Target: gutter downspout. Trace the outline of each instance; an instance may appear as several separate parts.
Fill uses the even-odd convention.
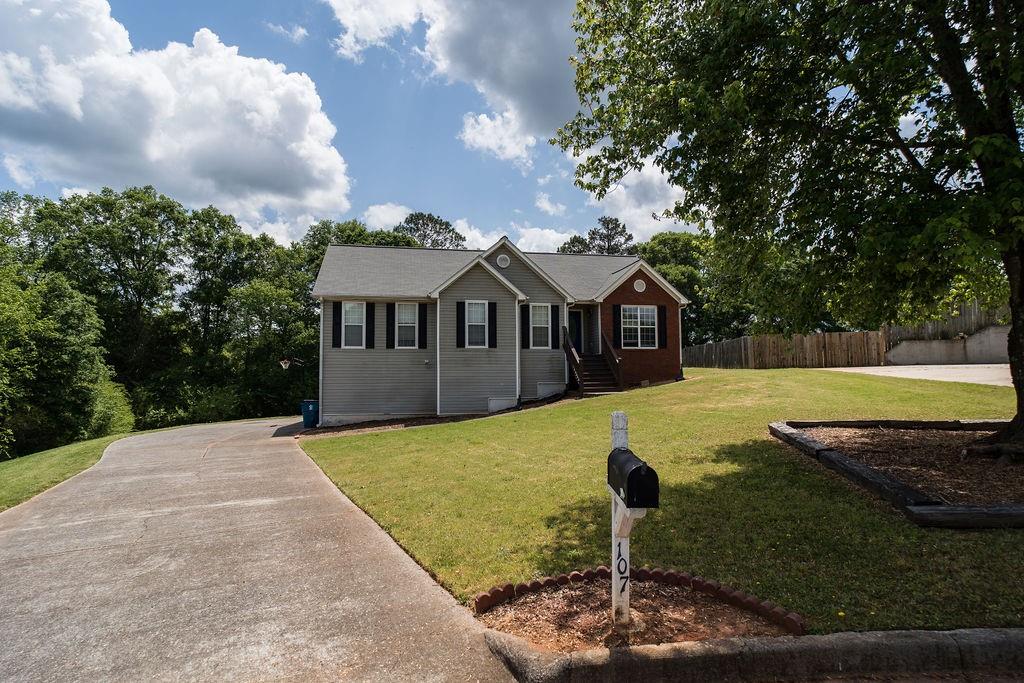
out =
[[[323,376],[325,355],[324,342],[324,317],[325,305],[324,300],[321,296],[320,300],[320,348],[319,357],[318,396],[318,421],[317,426],[320,427],[323,422]]]

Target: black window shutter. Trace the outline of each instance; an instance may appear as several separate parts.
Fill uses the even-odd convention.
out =
[[[341,302],[332,302],[332,348],[341,348],[342,305]]]
[[[551,334],[551,349],[559,349],[560,331],[560,307],[557,303],[550,306]]]
[[[488,303],[488,348],[497,348],[497,302],[492,301]]]
[[[395,349],[395,318],[396,312],[395,303],[389,301],[386,305],[386,349]]]
[[[456,323],[457,327],[456,334],[456,346],[459,348],[465,348],[466,341],[465,336],[465,324],[466,320],[465,303],[464,301],[456,301]]]
[[[668,344],[667,313],[667,307],[664,305],[657,305],[657,312],[658,338],[658,348],[667,348]]]
[[[520,304],[520,326],[521,348],[526,349],[530,348],[530,337],[531,333],[530,324],[530,313],[529,304]]]
[[[375,336],[375,303],[371,302],[367,302],[365,305],[365,348],[370,349],[374,348]]]
[[[418,345],[419,349],[427,349],[427,303],[420,303],[418,306]]]
[[[613,304],[612,308],[613,322],[613,348],[617,349],[621,349],[621,305],[617,304]]]

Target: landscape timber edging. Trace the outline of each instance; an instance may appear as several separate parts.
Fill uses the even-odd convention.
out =
[[[483,634],[489,647],[519,681],[534,683],[563,683],[599,680],[689,681],[725,680],[818,680],[830,676],[925,675],[1008,674],[1016,677],[1024,668],[1024,629],[967,629],[948,631],[899,631],[847,632],[824,635],[741,638],[651,645],[562,653],[540,650],[519,637],[489,629]]]
[[[644,567],[630,570],[630,580],[642,582],[648,581],[687,588],[707,595],[741,610],[753,613],[795,635],[801,635],[807,632],[807,622],[801,615],[787,610],[769,601],[765,601],[742,591],[723,586],[718,582],[675,570],[651,569]],[[473,598],[474,613],[479,614],[516,597],[561,585],[599,580],[610,580],[611,576],[609,567],[601,566],[596,568],[548,577],[514,585],[509,583],[478,594]]]
[[[877,469],[865,464],[821,443],[802,431],[809,428],[892,429],[931,429],[947,431],[991,431],[1010,424],[1004,420],[962,420],[940,421],[910,420],[833,420],[811,421],[795,420],[769,423],[769,431],[774,437],[806,454],[855,483],[889,502],[919,526],[954,528],[991,528],[1024,527],[1024,505],[951,505],[933,498]]]

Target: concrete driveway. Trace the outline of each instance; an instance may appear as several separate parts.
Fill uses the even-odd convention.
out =
[[[0,514],[0,623],[3,629],[0,680],[285,679],[401,680],[505,680],[509,674],[487,650],[479,624],[423,571],[378,526],[343,496],[287,435],[280,435],[279,421],[254,421],[184,428],[128,438],[110,445],[99,464],[36,498]]]
[[[965,364],[963,365],[918,365],[867,367],[827,368],[831,371],[848,372],[883,376],[983,384],[1002,386],[1013,386],[1008,364]]]

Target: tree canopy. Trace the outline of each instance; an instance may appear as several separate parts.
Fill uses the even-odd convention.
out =
[[[1024,112],[1024,14],[1019,3],[996,0],[910,0],[880,3],[815,0],[800,2],[725,0],[581,0],[577,6],[576,88],[583,107],[557,134],[556,143],[581,158],[576,183],[602,197],[627,173],[651,161],[686,193],[670,213],[712,228],[735,273],[759,272],[761,259],[781,259],[788,277],[762,283],[787,299],[791,316],[801,328],[820,316],[813,311],[824,300],[828,314],[848,324],[873,327],[883,322],[915,319],[934,314],[951,295],[1009,299],[1011,314],[1010,354],[1019,412],[1024,405],[1024,248],[1024,162],[1020,141]]]
[[[598,226],[589,230],[587,236],[573,235],[557,249],[559,253],[585,253],[615,255],[632,253],[633,247],[633,236],[619,219],[607,216],[603,216],[598,219]]]
[[[394,227],[394,232],[412,238],[420,245],[427,248],[448,249],[460,249],[465,247],[465,237],[454,228],[450,222],[430,213],[412,212],[403,221]]]
[[[310,293],[327,246],[338,243],[419,246],[413,237],[391,231],[372,231],[358,221],[319,221],[301,239],[285,246],[265,235],[251,236],[230,216],[213,207],[189,210],[150,187],[71,196],[55,201],[7,192],[0,195],[0,406],[0,459],[83,438],[130,430],[135,423],[148,427],[294,412],[301,400],[316,395],[320,311]],[[278,364],[282,357],[296,361],[287,371]]]

